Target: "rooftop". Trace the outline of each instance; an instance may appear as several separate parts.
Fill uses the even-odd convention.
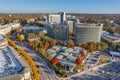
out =
[[[120,39],[120,37],[113,35],[115,34],[111,34],[108,32],[104,32],[103,35],[107,38],[112,40],[116,40]]]
[[[75,67],[74,66],[76,63],[75,62],[77,58],[80,54],[81,50],[82,51],[86,54],[87,52],[88,51],[84,50],[80,47],[75,46],[74,49],[70,48],[68,48],[65,46],[60,46],[62,47],[58,46],[54,46],[52,49],[48,49],[47,54],[48,56],[52,56],[53,58],[57,57],[59,59],[60,63],[64,63],[66,65],[70,65],[71,67]],[[54,55],[54,56],[53,57],[53,55]]]
[[[46,29],[38,26],[30,26],[28,27],[24,27],[22,28],[27,30],[28,29]]]
[[[0,58],[1,56],[0,61],[0,78],[1,78],[11,75],[19,73],[23,68],[22,66],[15,57],[12,52],[10,48],[8,47],[3,48],[5,49],[0,49]]]
[[[88,24],[81,23],[77,24],[77,27],[90,28],[103,27],[102,23],[100,26],[99,26],[95,24]]]

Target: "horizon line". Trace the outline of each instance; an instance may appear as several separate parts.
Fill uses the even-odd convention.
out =
[[[54,13],[52,14],[56,13],[60,13],[58,12],[0,12],[0,14],[51,14]],[[120,14],[120,13],[88,13],[76,12],[64,12],[67,14]],[[63,12],[65,11],[61,11],[59,12]]]

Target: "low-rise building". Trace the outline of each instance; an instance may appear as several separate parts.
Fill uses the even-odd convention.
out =
[[[74,68],[76,64],[76,60],[80,55],[81,53],[79,52],[83,51],[86,55],[87,51],[88,50],[85,50],[80,47],[75,46],[74,49],[65,47],[66,46],[60,47],[62,46],[56,46],[50,49],[48,49],[47,54],[48,58],[50,56],[53,58],[58,58],[59,59],[59,63],[63,64],[66,66],[64,67],[66,71],[67,70],[73,71],[73,67]]]
[[[27,62],[23,57],[24,56],[18,55],[18,54],[15,50],[15,49],[7,45],[7,42],[5,38],[3,37],[5,36],[0,35],[0,58],[1,56],[0,61],[0,78],[1,78],[0,80],[31,80],[31,70]]]
[[[37,26],[30,26],[28,27],[23,27],[22,29],[25,34],[32,33],[36,33],[37,34],[41,31],[43,31],[45,35],[46,33],[47,35],[47,30],[44,28]]]
[[[115,44],[120,43],[120,34],[115,35],[117,34],[110,34],[109,32],[103,31],[102,34],[102,40],[104,41],[111,40],[113,44],[114,42]]]
[[[9,23],[11,24],[1,25],[0,26],[0,34],[3,34],[4,35],[11,31],[16,29],[20,27],[20,23]]]

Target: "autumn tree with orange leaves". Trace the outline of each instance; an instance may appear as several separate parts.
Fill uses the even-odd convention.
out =
[[[73,40],[69,39],[68,44],[68,48],[74,48],[74,44]]]
[[[58,58],[54,58],[53,61],[53,62],[55,65],[59,63],[59,59]]]
[[[58,42],[54,39],[50,42],[51,46],[55,46],[57,43]]]
[[[76,59],[76,64],[79,65],[83,64],[83,60],[79,58]]]

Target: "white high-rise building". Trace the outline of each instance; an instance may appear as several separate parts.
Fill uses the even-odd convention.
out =
[[[60,14],[50,14],[48,17],[48,22],[52,24],[55,23],[61,23],[61,18]]]
[[[64,23],[66,20],[66,13],[64,12],[59,12],[59,13],[61,16],[61,23]]]
[[[49,14],[48,19],[48,23],[54,24],[55,23],[64,23],[66,20],[66,16],[65,12],[60,12],[57,14]]]
[[[79,42],[100,42],[101,38],[102,31],[103,27],[102,25],[100,26],[98,26],[94,24],[76,24],[75,29],[75,41],[77,45]]]
[[[69,33],[75,32],[74,31],[75,25],[75,21],[71,21],[73,20],[69,21],[68,21]]]

